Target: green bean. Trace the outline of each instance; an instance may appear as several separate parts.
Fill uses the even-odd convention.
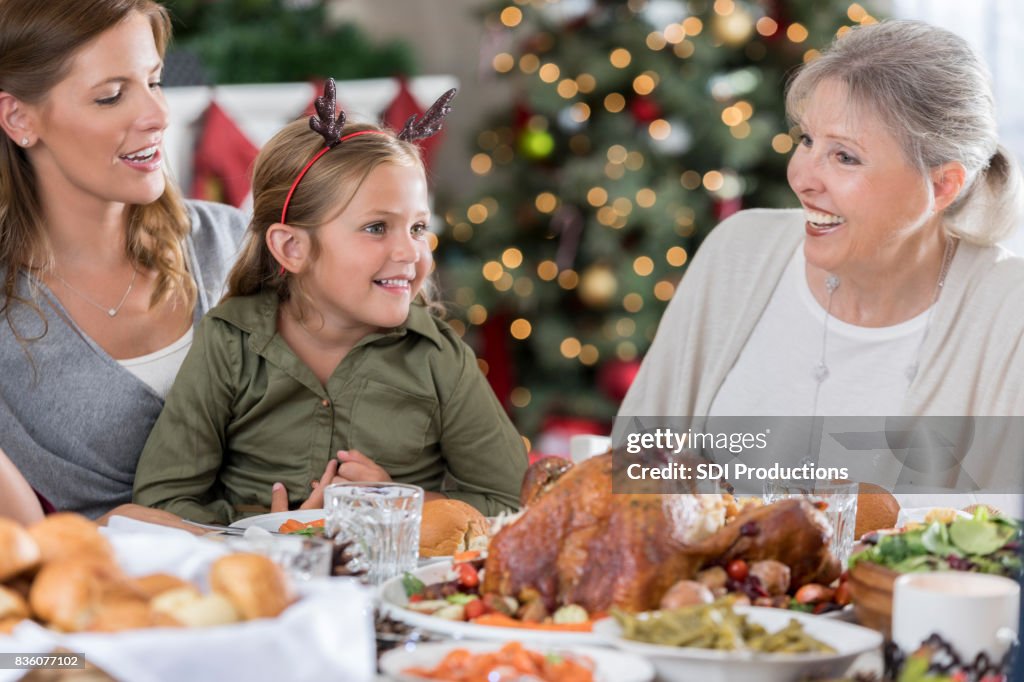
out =
[[[726,599],[710,604],[696,605],[679,609],[651,612],[642,618],[614,609],[612,614],[623,628],[623,636],[628,639],[662,645],[723,650],[747,650],[771,653],[795,653],[818,652],[834,653],[834,649],[807,635],[799,621],[792,618],[786,626],[774,633],[770,633],[761,625],[749,622],[746,616],[734,613],[731,601]]]

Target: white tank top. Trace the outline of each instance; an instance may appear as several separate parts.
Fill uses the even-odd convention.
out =
[[[161,398],[165,398],[193,341],[193,330],[191,326],[181,338],[164,348],[149,354],[135,358],[118,360],[119,364],[153,389]]]

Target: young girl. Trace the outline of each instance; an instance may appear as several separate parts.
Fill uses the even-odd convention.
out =
[[[426,177],[418,149],[410,140],[436,133],[452,93],[438,101],[417,125],[410,122],[399,136],[371,125],[344,125],[344,112],[335,121],[334,84],[330,80],[316,106],[320,117],[291,123],[266,144],[256,161],[253,180],[254,214],[242,256],[231,273],[225,298],[203,321],[141,457],[134,485],[135,501],[202,522],[229,523],[248,514],[270,511],[272,489],[287,488],[291,504],[302,503],[312,481],[398,481],[422,486],[430,497],[446,496],[463,500],[490,516],[518,506],[518,492],[527,463],[524,445],[478,368],[475,357],[448,325],[432,315],[426,291],[433,260],[427,240],[429,207]]]

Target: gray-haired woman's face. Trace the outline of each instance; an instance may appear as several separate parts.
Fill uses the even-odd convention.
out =
[[[803,135],[789,163],[787,180],[805,209],[805,252],[808,263],[829,272],[863,274],[899,267],[901,252],[920,239],[933,236],[932,228],[939,228],[939,222],[933,210],[933,194],[928,180],[905,159],[898,141],[881,119],[866,107],[851,108],[844,85],[833,81],[826,81],[818,86],[805,104],[800,122]]]

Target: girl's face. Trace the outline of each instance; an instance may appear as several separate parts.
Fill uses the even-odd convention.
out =
[[[320,254],[303,276],[302,285],[329,326],[350,329],[360,337],[378,330],[401,326],[407,318],[410,305],[430,273],[433,260],[427,239],[430,213],[426,178],[422,166],[382,163],[371,171],[343,212],[317,230]]]
[[[165,184],[160,147],[164,130],[168,124],[168,111],[160,85],[162,60],[156,46],[150,19],[135,11],[79,50],[73,58],[69,74],[51,90],[44,102],[28,108],[33,113],[35,143],[28,151],[44,193],[61,201],[82,204],[81,200],[99,199],[105,202],[144,204],[154,201],[163,193]]]

